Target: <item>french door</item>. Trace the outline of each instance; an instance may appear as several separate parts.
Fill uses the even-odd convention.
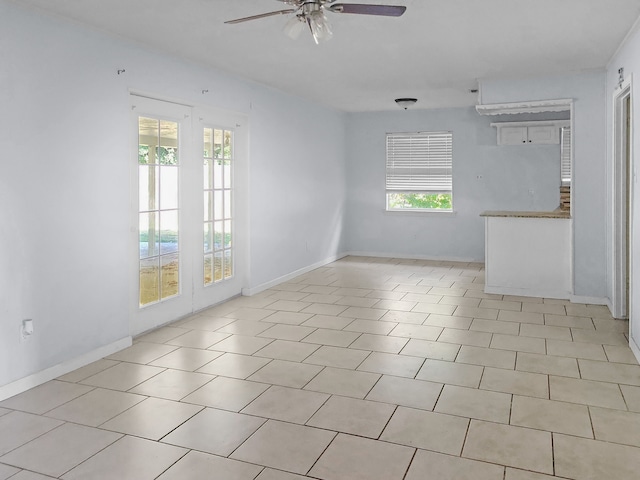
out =
[[[245,281],[247,243],[246,238],[246,192],[241,186],[246,183],[246,118],[239,115],[203,110],[188,106],[132,95],[134,141],[132,147],[132,212],[135,258],[132,262],[133,281],[131,327],[132,335],[157,327],[240,293]]]

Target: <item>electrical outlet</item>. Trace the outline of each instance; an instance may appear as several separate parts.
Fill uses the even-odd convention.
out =
[[[21,321],[20,330],[20,338],[21,342],[25,342],[30,339],[34,332],[33,319],[25,319]]]

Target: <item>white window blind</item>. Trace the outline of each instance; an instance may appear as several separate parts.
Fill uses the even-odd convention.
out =
[[[571,162],[571,131],[570,127],[563,127],[561,130],[561,186],[570,186],[571,184],[572,173]]]
[[[452,132],[420,132],[418,133],[397,133],[387,134],[386,192],[391,193],[403,193],[422,192],[441,193],[452,192]]]

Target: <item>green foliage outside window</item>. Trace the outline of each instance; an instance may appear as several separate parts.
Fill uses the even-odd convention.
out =
[[[161,166],[162,165],[177,165],[178,161],[177,148],[159,146],[157,150]],[[155,162],[155,160],[152,156],[150,159],[150,153],[153,155],[148,145],[139,145],[139,150],[138,154],[139,164],[151,164]]]
[[[452,197],[451,193],[424,194],[422,193],[387,193],[387,208],[390,210],[402,209],[443,210],[452,210]]]

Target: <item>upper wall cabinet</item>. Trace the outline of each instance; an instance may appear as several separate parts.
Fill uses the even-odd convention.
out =
[[[497,127],[497,141],[498,145],[548,144],[559,144],[560,140],[560,128],[569,125],[569,121],[532,121],[530,122],[508,122],[492,123],[491,126]]]

